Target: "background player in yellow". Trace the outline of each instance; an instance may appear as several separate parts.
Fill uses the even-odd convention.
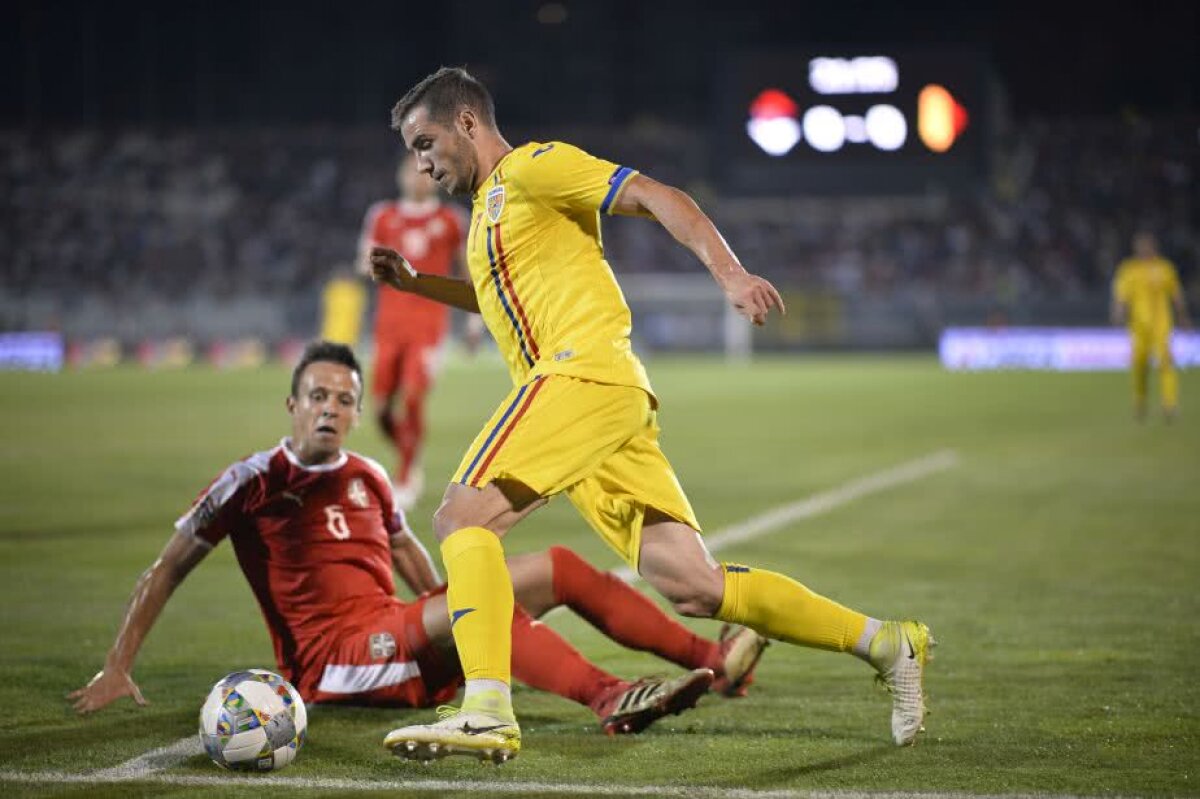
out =
[[[1114,277],[1112,291],[1112,322],[1118,325],[1124,323],[1129,331],[1131,347],[1131,365],[1135,418],[1144,419],[1146,415],[1150,358],[1157,362],[1160,378],[1160,400],[1164,414],[1169,421],[1177,414],[1179,399],[1178,377],[1170,347],[1174,321],[1185,327],[1190,325],[1177,272],[1173,264],[1159,253],[1155,237],[1149,232],[1139,232],[1133,238],[1133,256],[1120,262]]]
[[[374,277],[395,287],[481,314],[508,364],[515,385],[467,451],[433,519],[448,577],[452,629],[467,683],[463,706],[435,723],[395,729],[384,741],[396,754],[416,758],[519,751],[520,733],[510,699],[512,586],[499,540],[518,522],[557,493],[564,492],[595,530],[682,614],[743,624],[766,636],[798,645],[852,653],[871,664],[893,694],[892,737],[900,745],[913,743],[925,716],[922,676],[932,639],[923,623],[874,620],[815,593],[785,575],[737,564],[718,564],[705,549],[694,513],[658,443],[657,402],[643,367],[630,347],[630,312],[602,252],[601,214],[641,215],[656,220],[706,266],[735,309],[757,325],[784,305],[773,285],[745,270],[711,221],[686,193],[560,142],[534,142],[513,149],[497,129],[491,94],[464,70],[443,68],[415,85],[393,108],[393,124],[418,162],[447,192],[474,197],[467,248],[470,281],[416,273],[398,253],[382,247],[371,250]]]
[[[355,347],[361,334],[362,317],[367,303],[366,291],[361,279],[348,266],[340,266],[335,269],[321,291],[321,323],[320,338],[326,340]]]

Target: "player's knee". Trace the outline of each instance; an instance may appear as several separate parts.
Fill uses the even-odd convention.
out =
[[[465,498],[461,497],[445,499],[435,512],[433,518],[433,531],[438,540],[442,541],[458,530],[471,527],[484,527],[501,536],[508,530],[501,513],[489,506],[486,501],[476,501],[477,497]]]
[[[460,512],[458,508],[447,502],[443,502],[441,506],[435,511],[433,518],[433,531],[438,541],[443,541],[454,532],[465,527],[474,526],[471,522],[467,521],[467,516]]]

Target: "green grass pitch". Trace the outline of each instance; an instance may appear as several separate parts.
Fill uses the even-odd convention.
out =
[[[280,779],[431,780],[621,786],[697,786],[796,791],[1200,795],[1200,419],[1186,412],[1200,401],[1200,374],[1183,374],[1184,417],[1175,424],[1132,422],[1123,374],[944,373],[930,358],[763,358],[746,367],[699,359],[654,360],[649,367],[662,401],[663,444],[707,529],[714,530],[864,475],[943,449],[959,453],[957,467],[859,500],[722,552],[721,556],[787,572],[816,590],[873,615],[922,617],[941,642],[927,679],[933,713],[918,747],[900,751],[889,745],[887,697],[873,686],[868,668],[849,657],[776,645],[768,650],[748,699],[705,698],[697,709],[624,740],[603,737],[589,712],[562,699],[517,689],[526,747],[516,762],[494,771],[460,758],[425,768],[389,758],[379,742],[395,724],[431,717],[429,712],[317,708],[310,718],[309,743]],[[172,373],[123,369],[55,375],[0,374],[0,411],[7,443],[0,454],[0,796],[347,795],[346,786],[141,783],[93,786],[13,780],[14,772],[83,772],[110,767],[193,733],[206,688],[233,668],[272,665],[268,635],[227,544],[217,549],[178,591],[146,643],[134,674],[152,705],[123,702],[91,718],[76,718],[63,697],[99,669],[135,578],[152,561],[190,500],[231,460],[275,444],[287,431],[284,369],[225,372],[196,368]],[[411,519],[424,534],[442,482],[508,385],[498,364],[451,364],[432,397],[427,473],[435,486]],[[565,543],[607,569],[620,564],[563,501],[555,501],[509,535],[510,552]],[[581,621],[561,613],[550,622],[599,664],[621,675],[674,671],[673,666],[610,644]],[[382,441],[366,418],[350,446],[391,465]],[[162,773],[220,778],[225,774],[199,755]],[[715,636],[716,622],[689,622]]]

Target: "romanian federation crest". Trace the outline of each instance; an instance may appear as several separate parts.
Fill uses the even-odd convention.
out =
[[[505,187],[502,185],[497,185],[489,190],[486,197],[486,207],[488,216],[492,223],[497,223],[504,208],[505,198]]]

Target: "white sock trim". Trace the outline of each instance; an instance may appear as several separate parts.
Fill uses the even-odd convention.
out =
[[[470,679],[466,681],[464,697],[464,702],[475,695],[486,692],[498,692],[507,700],[511,702],[511,688],[509,684],[500,680],[486,679]]]
[[[882,621],[872,618],[868,618],[862,634],[852,649],[852,653],[865,661],[869,662],[869,650],[871,641],[875,635],[883,625]]]

